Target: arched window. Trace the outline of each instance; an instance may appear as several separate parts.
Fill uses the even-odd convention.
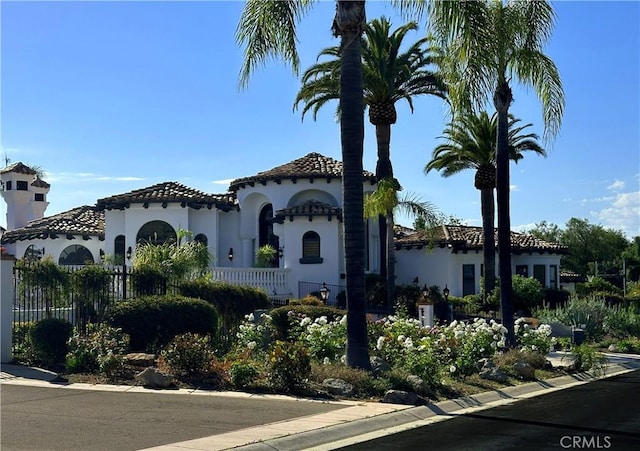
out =
[[[305,264],[316,263],[322,263],[323,260],[320,256],[320,237],[317,232],[312,231],[308,231],[303,235],[302,240],[302,257],[299,262]]]
[[[24,254],[25,261],[26,260],[33,261],[40,260],[43,256],[44,252],[44,248],[39,248],[36,246],[32,244],[33,245],[29,245]]]
[[[208,239],[206,235],[201,233],[199,233],[194,237],[194,241],[204,244],[206,246],[208,246]]]
[[[114,240],[114,260],[116,264],[124,264],[125,258],[125,235],[118,235]]]
[[[136,243],[147,242],[154,244],[163,244],[170,241],[176,242],[177,236],[175,231],[172,226],[165,222],[159,220],[155,220],[147,223],[140,228],[137,234]]]
[[[81,245],[74,244],[67,247],[63,250],[59,258],[58,265],[83,265],[89,263],[94,263],[93,257],[90,251],[85,247]]]

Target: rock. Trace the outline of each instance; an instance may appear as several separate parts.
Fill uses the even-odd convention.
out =
[[[552,371],[554,368],[553,364],[549,359],[545,359],[544,365],[543,366],[543,370],[550,371]]]
[[[619,352],[619,349],[617,345],[615,344],[611,344],[610,346],[609,344],[608,350],[609,352],[613,352],[615,353]]]
[[[508,380],[508,376],[504,372],[497,368],[494,362],[490,360],[487,360],[484,365],[479,374],[481,378],[498,382],[503,383]]]
[[[425,405],[429,403],[429,400],[418,395],[417,393],[398,390],[388,390],[385,394],[381,402],[386,403],[398,404],[407,405]]]
[[[138,353],[130,353],[125,356],[125,361],[124,363],[129,365],[141,367],[147,367],[155,365],[156,356],[154,354]]]
[[[517,361],[519,362],[514,363],[513,368],[517,374],[520,379],[525,380],[536,380],[535,373],[535,369],[529,364],[525,362]]]
[[[174,383],[172,375],[161,373],[157,368],[149,367],[134,376],[136,381],[142,383],[143,386],[153,388],[167,388],[172,387]]]
[[[429,390],[429,386],[423,379],[418,376],[414,375],[409,375],[406,379],[407,381],[416,392],[420,393],[424,393],[428,391]]]
[[[341,379],[331,378],[323,380],[322,385],[329,393],[338,396],[351,396],[354,391],[353,385]]]
[[[370,359],[372,373],[377,376],[383,373],[391,370],[390,365],[385,361],[379,357],[373,355]]]

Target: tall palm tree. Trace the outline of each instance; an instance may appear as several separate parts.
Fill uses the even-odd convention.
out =
[[[340,53],[340,103],[342,112],[340,121],[343,170],[342,183],[345,262],[347,309],[347,331],[346,362],[349,366],[370,369],[365,308],[364,249],[363,194],[363,150],[364,128],[363,79],[360,39],[366,25],[365,0],[355,1],[337,0],[332,30],[335,36],[341,38]],[[296,24],[313,6],[313,0],[248,0],[244,7],[236,33],[237,42],[245,46],[245,56],[240,78],[240,86],[246,86],[250,76],[256,67],[269,58],[279,58],[290,63],[296,73],[299,67],[299,59],[296,47]]]
[[[468,169],[476,169],[474,185],[481,193],[481,209],[483,224],[484,297],[495,288],[495,245],[494,226],[495,222],[494,199],[494,190],[496,186],[496,153],[497,131],[497,113],[490,116],[484,111],[479,114],[468,113],[459,115],[446,128],[441,138],[446,138],[447,142],[439,145],[433,150],[432,158],[425,167],[425,173],[435,170],[441,171],[441,176],[448,177]],[[546,157],[546,151],[537,143],[538,135],[532,133],[522,134],[523,130],[531,126],[532,124],[517,126],[520,121],[509,114],[509,158],[516,163],[524,157],[523,151],[531,151]]]
[[[430,46],[431,38],[424,38],[416,41],[405,51],[401,51],[401,47],[408,32],[418,30],[417,22],[410,22],[391,32],[392,23],[386,18],[382,17],[371,21],[365,29],[362,41],[362,53],[364,80],[364,104],[368,109],[370,122],[375,126],[377,143],[376,177],[379,182],[388,179],[387,187],[398,185],[393,179],[393,171],[390,155],[391,126],[397,121],[396,101],[406,100],[412,112],[414,96],[429,94],[446,99],[446,88],[438,73],[434,71],[439,55],[437,49]],[[302,77],[302,86],[295,100],[294,109],[303,103],[302,116],[311,110],[315,119],[319,110],[330,101],[339,99],[340,51],[339,47],[330,47],[321,51],[318,57],[330,57],[328,61],[315,64],[305,71]],[[395,294],[395,277],[393,251],[393,207],[379,215],[381,246],[381,275],[386,278],[387,296],[387,309],[392,310]]]
[[[492,99],[497,114],[496,177],[498,220],[498,245],[502,319],[508,331],[507,338],[510,345],[515,345],[512,297],[512,282],[510,230],[508,116],[513,97],[511,87],[512,80],[533,88],[541,103],[543,113],[544,139],[549,140],[556,135],[560,128],[564,109],[564,94],[561,81],[557,68],[553,62],[543,51],[552,34],[555,20],[555,13],[549,1],[543,0],[487,0],[458,2],[442,0],[434,0],[428,3],[422,0],[409,0],[398,3],[405,12],[421,14],[426,11],[429,16],[429,26],[443,48],[447,48],[451,57],[462,72],[455,78],[457,82],[452,91],[451,102],[455,118],[456,110],[471,103],[476,109],[482,109],[488,98]]]

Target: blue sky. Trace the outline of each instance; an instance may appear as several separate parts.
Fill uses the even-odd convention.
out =
[[[234,38],[243,2],[1,2],[1,157],[43,167],[51,186],[47,216],[82,205],[92,205],[99,198],[171,180],[211,193],[225,192],[231,179],[252,175],[316,151],[340,160],[339,128],[334,118],[335,106],[326,107],[314,122],[310,115],[303,120],[291,105],[301,83],[288,66],[273,60],[255,73],[246,91],[237,89],[242,53]],[[555,32],[546,52],[559,68],[566,94],[566,108],[560,135],[548,147],[547,159],[530,155],[511,169],[511,221],[514,230],[523,230],[545,220],[563,227],[572,216],[625,232],[629,238],[640,233],[640,2],[572,2],[555,2],[558,17]],[[405,189],[470,225],[481,225],[479,195],[473,186],[473,171],[444,179],[436,172],[424,175],[423,170],[448,120],[446,107],[437,98],[416,98],[414,115],[404,103],[398,106],[398,122],[392,129],[391,155],[396,176]],[[314,63],[319,50],[339,43],[330,33],[335,2],[323,0],[299,25],[299,46],[302,70]],[[511,112],[542,136],[541,111],[534,93],[516,87]],[[386,2],[367,1],[368,20],[386,14],[396,27],[405,23]],[[366,122],[364,168],[374,171],[376,156],[374,127]],[[0,224],[6,225],[5,204],[0,202]],[[408,43],[423,36],[424,27],[409,36]],[[400,216],[399,223],[411,225],[412,219]]]

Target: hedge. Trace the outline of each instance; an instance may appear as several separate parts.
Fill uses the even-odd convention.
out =
[[[204,335],[217,333],[218,321],[218,316],[214,307],[203,300],[176,295],[166,295],[162,296],[151,296],[141,297],[119,302],[109,312],[108,322],[111,326],[121,328],[125,333],[130,335],[130,346],[133,351],[154,351],[162,348],[173,339],[176,335],[189,332]]]

